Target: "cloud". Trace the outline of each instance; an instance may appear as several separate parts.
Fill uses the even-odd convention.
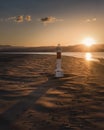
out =
[[[26,21],[28,22],[32,21],[31,16],[29,15],[23,16],[25,15],[18,15],[20,16],[15,16],[7,18],[2,18],[1,17],[0,22],[13,22],[22,23]]]
[[[21,15],[19,16],[18,17],[17,15],[16,22],[20,23],[26,21],[28,22],[32,21],[31,16],[29,15],[25,16]]]
[[[24,17],[21,15],[16,17],[16,22],[20,23],[24,21]]]
[[[53,23],[57,20],[56,19],[55,17],[44,17],[46,18],[41,18],[41,22],[46,23]]]
[[[16,20],[16,16],[12,17],[10,17],[6,20],[10,21],[13,20],[15,21]]]
[[[40,19],[39,21],[40,21],[44,24],[46,25],[50,23],[54,23],[58,21],[64,21],[62,19],[58,19],[54,17],[50,16],[49,17],[45,17]]]
[[[85,22],[87,23],[96,22],[97,20],[97,18],[93,18],[91,19],[86,19]]]
[[[28,22],[32,21],[30,14],[29,16],[28,14],[25,18],[26,21]]]
[[[92,21],[89,19],[87,19],[83,22],[90,23]]]
[[[97,18],[93,18],[92,21],[97,21]]]

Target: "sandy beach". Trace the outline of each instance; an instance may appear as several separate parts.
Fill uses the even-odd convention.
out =
[[[0,55],[0,130],[104,130],[104,66],[103,62],[86,61],[85,59],[80,59],[72,57],[68,57],[66,56],[62,57],[62,66],[64,73],[64,78],[55,78],[54,76],[55,70],[56,56],[40,55]]]

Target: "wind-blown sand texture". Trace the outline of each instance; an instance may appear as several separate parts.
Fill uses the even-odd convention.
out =
[[[101,62],[96,62],[88,61],[81,59],[70,57],[62,57],[62,67],[64,71],[65,75],[64,77],[59,79],[54,77],[54,73],[56,58],[56,56],[40,55],[0,55],[0,130],[104,130],[104,64]]]

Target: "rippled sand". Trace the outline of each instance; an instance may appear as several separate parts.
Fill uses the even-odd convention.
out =
[[[71,57],[62,57],[62,67],[64,71],[64,77],[59,79],[54,77],[56,58],[55,56],[41,55],[0,55],[0,130],[103,130],[104,128],[104,70],[104,66],[103,62],[97,62],[87,61],[83,59],[79,59]]]

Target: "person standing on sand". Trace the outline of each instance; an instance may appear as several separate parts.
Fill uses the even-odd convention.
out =
[[[57,78],[62,77],[65,76],[63,74],[63,70],[61,68],[61,53],[62,51],[60,45],[59,43],[56,49],[57,55],[56,68],[55,73],[56,71],[55,76],[55,77],[59,77]]]

